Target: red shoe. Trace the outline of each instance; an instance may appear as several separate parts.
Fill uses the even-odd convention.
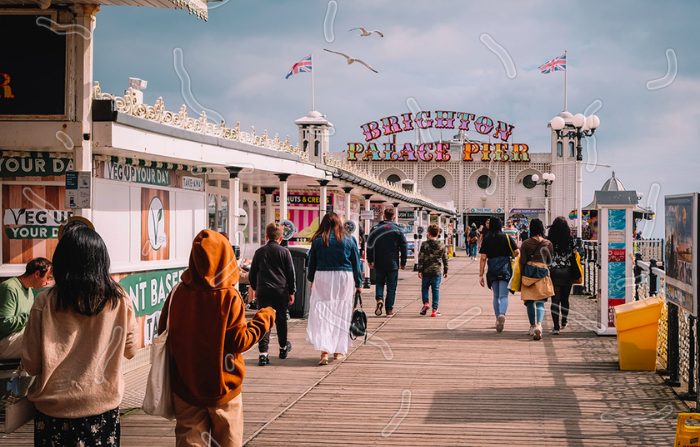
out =
[[[431,317],[437,317],[441,315],[441,314],[438,310],[434,309],[432,311]]]
[[[426,314],[430,307],[428,303],[424,304],[420,312],[421,315],[426,315]]]

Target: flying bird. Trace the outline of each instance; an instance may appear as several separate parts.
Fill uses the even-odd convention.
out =
[[[380,31],[376,30],[368,31],[364,28],[362,27],[357,27],[359,28],[354,28],[348,31],[359,30],[357,29],[361,30],[362,34],[361,32],[360,36],[365,37],[369,36],[373,33],[375,33],[379,35],[380,37],[384,37],[382,33]]]
[[[326,51],[331,53],[338,54],[345,57],[347,60],[348,65],[353,64],[351,63],[357,62],[365,66],[371,70],[376,73],[378,73],[378,72],[365,62],[359,59],[354,58],[342,53],[333,51],[327,49],[323,49]]]

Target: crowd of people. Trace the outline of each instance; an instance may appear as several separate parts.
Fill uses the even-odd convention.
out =
[[[120,429],[119,407],[124,391],[121,358],[133,358],[140,342],[132,299],[110,274],[110,258],[103,240],[96,231],[81,226],[68,232],[59,240],[52,261],[38,257],[27,264],[25,274],[0,283],[0,359],[22,359],[22,369],[35,378],[27,395],[36,407],[35,445],[118,445]],[[293,349],[287,335],[287,309],[294,303],[297,286],[291,252],[281,245],[283,229],[277,222],[266,227],[266,244],[255,252],[247,273],[242,271],[227,235],[203,229],[193,241],[187,270],[165,300],[158,325],[158,334],[169,328],[171,388],[176,422],[176,446],[196,445],[206,431],[221,447],[241,445],[243,426],[241,386],[246,370],[241,354],[258,344],[258,366],[270,365],[270,329],[276,325],[280,359],[285,360]],[[332,212],[325,215],[312,239],[308,257],[307,276],[311,289],[306,341],[319,352],[318,365],[343,358],[351,345],[350,328],[355,298],[362,293],[362,255],[376,273],[375,316],[393,316],[399,270],[406,270],[407,242],[396,221],[396,210],[390,207],[383,212],[384,219],[372,228],[363,247],[346,230],[340,217]],[[553,335],[566,328],[577,250],[564,217],[556,218],[546,234],[541,220],[532,219],[528,234],[516,230],[511,219],[503,229],[501,220],[493,217],[479,230],[474,225],[466,235],[468,255],[475,260],[479,251],[479,283],[492,289],[496,331],[503,332],[510,294],[516,274],[530,323],[530,336],[541,340],[545,301],[552,299]],[[421,281],[421,315],[439,316],[439,292],[442,279],[448,276],[449,258],[437,225],[430,225],[419,249],[417,274]],[[245,319],[246,306],[238,289],[243,275],[258,303],[258,310],[251,320]]]

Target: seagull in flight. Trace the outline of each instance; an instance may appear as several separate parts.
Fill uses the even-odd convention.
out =
[[[359,30],[357,29],[361,30],[362,34],[361,32],[360,36],[365,37],[369,36],[373,33],[375,33],[379,35],[380,37],[384,37],[382,33],[380,31],[376,30],[368,31],[364,28],[362,27],[357,27],[359,28],[354,28],[348,31]]]
[[[375,73],[379,73],[378,72],[365,62],[359,59],[354,58],[342,53],[333,51],[327,49],[323,49],[326,51],[331,53],[338,54],[345,57],[347,60],[348,65],[353,64],[351,63],[357,62],[365,66]]]

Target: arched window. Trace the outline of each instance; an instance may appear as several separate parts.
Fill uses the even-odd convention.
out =
[[[557,142],[557,157],[563,157],[563,146],[562,142]]]
[[[316,140],[314,144],[314,154],[317,158],[319,155],[320,140]]]
[[[208,198],[208,211],[209,223],[208,228],[214,231],[218,231],[217,222],[217,200],[215,195],[210,194]]]
[[[400,183],[401,181],[401,179],[399,175],[395,174],[392,174],[387,177],[387,181],[391,183]]]
[[[223,231],[227,233],[229,232],[228,223],[228,198],[222,195],[221,200],[221,207],[219,224],[219,228]]]
[[[477,180],[477,185],[482,189],[488,189],[491,185],[492,181],[488,175],[481,175]]]
[[[432,178],[431,183],[433,187],[437,189],[441,189],[445,187],[446,183],[446,179],[443,175],[439,174],[437,174]]]
[[[569,157],[574,157],[575,155],[574,144],[571,140],[568,144],[569,148]]]
[[[303,147],[303,151],[306,152],[307,152],[308,148],[308,140],[304,140]]]

